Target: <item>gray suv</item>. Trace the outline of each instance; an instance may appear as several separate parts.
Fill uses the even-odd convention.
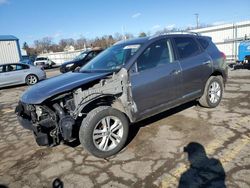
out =
[[[37,144],[43,146],[52,146],[57,145],[61,142],[72,142],[79,139],[84,148],[96,157],[105,158],[115,154],[123,148],[128,136],[130,124],[134,123],[192,100],[198,100],[201,106],[211,108],[215,107],[220,103],[227,78],[227,68],[224,54],[218,50],[209,37],[200,36],[195,34],[166,34],[152,37],[141,38],[120,42],[105,50],[77,71],[68,73],[49,79],[29,88],[22,96],[16,110],[17,117],[22,126],[33,131]]]

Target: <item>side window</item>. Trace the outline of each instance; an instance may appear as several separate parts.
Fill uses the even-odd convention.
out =
[[[13,65],[6,65],[6,72],[8,72],[15,71],[17,67],[14,63]]]
[[[86,60],[91,60],[94,56],[94,52],[91,52],[87,55]]]
[[[199,54],[200,50],[198,45],[194,39],[190,37],[177,37],[175,38],[174,39],[175,43],[180,57],[181,59],[186,58]]]
[[[198,40],[202,47],[205,49],[209,46],[209,42],[207,40],[202,38],[198,38]]]
[[[0,66],[0,73],[4,72],[4,70],[3,66]]]
[[[137,69],[139,72],[144,70],[152,68],[169,63],[171,63],[174,61],[173,54],[171,46],[170,40],[165,39],[156,42],[152,44],[144,51],[142,55],[141,54],[137,60]]]
[[[20,70],[27,69],[30,67],[26,65],[16,65],[16,70]]]

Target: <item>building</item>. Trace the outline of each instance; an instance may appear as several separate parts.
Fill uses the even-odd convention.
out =
[[[18,63],[21,59],[21,52],[19,44],[19,39],[11,35],[0,35],[0,64],[11,63]]]
[[[220,51],[224,52],[227,57],[228,62],[235,62],[237,59],[238,51],[238,47],[240,42],[246,40],[250,40],[250,20],[246,21],[229,24],[225,24],[221,25],[198,29],[192,30],[192,32],[196,32],[202,35],[212,37],[213,42],[216,44]]]

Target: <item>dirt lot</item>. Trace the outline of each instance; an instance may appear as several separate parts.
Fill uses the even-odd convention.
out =
[[[130,139],[128,145],[117,155],[108,160],[98,159],[86,153],[81,146],[73,147],[62,145],[53,148],[39,147],[36,144],[32,134],[28,131],[24,130],[17,122],[14,110],[20,96],[27,87],[25,86],[13,87],[0,90],[0,183],[12,188],[17,187],[51,187],[52,181],[56,178],[60,178],[66,187],[177,187],[182,174],[190,168],[187,155],[183,151],[184,146],[192,142],[196,142],[200,144],[205,148],[208,158],[213,158],[219,160],[215,165],[214,174],[216,171],[225,172],[225,183],[227,187],[250,187],[250,82],[250,70],[238,70],[229,72],[229,79],[223,99],[219,107],[212,109],[208,109],[197,106],[195,102],[189,103],[134,125],[131,129]],[[49,71],[48,76],[58,75],[58,71]],[[191,181],[193,177],[188,178]]]

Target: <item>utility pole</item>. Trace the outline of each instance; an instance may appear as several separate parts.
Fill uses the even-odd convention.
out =
[[[123,24],[122,26],[122,32],[123,40],[126,40],[125,31],[124,32],[125,28]]]
[[[196,27],[198,30],[199,26],[199,14],[197,13],[193,14],[196,16]]]

